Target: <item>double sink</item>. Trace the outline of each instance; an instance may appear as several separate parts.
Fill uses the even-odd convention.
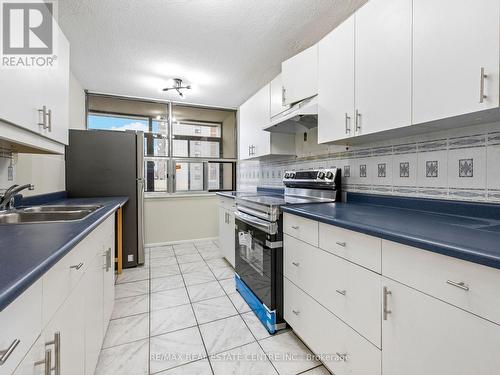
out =
[[[81,220],[84,219],[91,214],[102,207],[102,205],[41,205],[11,210],[0,213],[0,224],[40,223],[47,222],[61,222]]]

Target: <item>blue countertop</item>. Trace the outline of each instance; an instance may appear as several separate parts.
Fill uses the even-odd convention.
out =
[[[361,195],[351,195],[347,203],[329,203],[296,205],[282,207],[283,211],[310,219],[407,245],[468,261],[500,269],[500,205],[491,204],[444,201],[439,200],[386,197],[369,197]]]
[[[128,197],[109,197],[105,198],[80,198],[64,199],[50,202],[50,204],[62,204],[66,205],[79,204],[99,204],[104,206],[82,220],[63,222],[20,224],[6,224],[0,225],[0,312],[6,307],[37,280],[103,221],[128,201]]]

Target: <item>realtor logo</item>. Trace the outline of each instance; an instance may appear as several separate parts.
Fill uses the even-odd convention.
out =
[[[0,0],[2,4],[2,17],[1,15],[2,25],[1,29],[2,35],[2,67],[42,67],[53,66],[55,58],[54,53],[54,4],[51,2],[46,2],[39,0],[33,0],[30,2],[15,0]]]

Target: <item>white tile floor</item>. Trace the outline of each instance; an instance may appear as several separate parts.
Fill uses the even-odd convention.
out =
[[[289,330],[273,336],[268,333],[235,289],[232,269],[220,255],[217,241],[194,241],[196,242],[147,249],[145,266],[137,269],[126,270],[117,278],[115,306],[97,366],[96,375],[147,375],[151,374],[174,375],[178,374],[201,375],[223,375],[227,374],[246,375],[293,375],[297,374],[316,375],[330,374],[321,364],[310,357],[311,353],[303,343]]]

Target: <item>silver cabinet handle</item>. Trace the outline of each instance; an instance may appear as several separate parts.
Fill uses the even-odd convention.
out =
[[[39,120],[38,125],[45,129],[47,125],[46,124],[46,119],[47,109],[45,105],[41,108],[43,109],[38,109],[39,116]]]
[[[346,242],[336,242],[336,244],[342,247],[346,247]]]
[[[44,375],[51,375],[51,370],[52,372],[51,365],[51,360],[52,354],[51,349],[46,349],[45,353],[45,357],[44,360],[38,361],[34,363],[34,366],[44,365]]]
[[[388,309],[388,296],[392,294],[392,292],[386,287],[384,287],[383,290],[383,320],[387,320],[388,316],[388,315],[392,313],[392,311]]]
[[[52,132],[52,112],[50,108],[47,112],[47,128],[49,132]]]
[[[453,286],[461,289],[465,291],[469,291],[469,286],[463,282],[455,282],[451,280],[447,280],[446,283]]]
[[[286,89],[283,85],[282,87],[282,105],[285,105],[286,101]]]
[[[0,350],[0,366],[2,366],[8,359],[12,353],[16,348],[19,345],[20,341],[19,339],[15,339],[11,344],[6,350]]]
[[[345,296],[346,296],[346,290],[336,290],[337,293],[342,295]]]
[[[361,130],[361,114],[358,109],[356,109],[355,114],[355,132],[360,132]]]
[[[297,317],[300,313],[300,311],[299,310],[292,310],[293,314],[295,314]]]
[[[487,76],[489,75],[485,74],[485,69],[486,68],[482,67],[480,69],[480,96],[479,103],[483,103],[485,101],[483,100],[487,98],[487,95],[485,95],[484,88],[484,84],[485,78],[489,77]]]
[[[73,269],[80,270],[81,268],[84,264],[85,263],[81,262],[77,265],[74,265],[70,266],[70,269]]]
[[[53,370],[55,375],[60,375],[60,371],[61,365],[60,367],[61,357],[61,336],[60,332],[55,332],[54,335],[54,340],[50,341],[45,344],[46,347],[52,345],[54,345],[55,363],[54,367],[50,369]],[[50,365],[50,360],[49,363]]]
[[[347,115],[349,114],[346,111],[345,116],[345,132],[346,134],[350,134],[351,130],[350,125],[350,121],[351,117]]]
[[[106,272],[108,272],[111,267],[112,263],[111,262],[111,248],[110,246],[106,252]]]
[[[291,226],[292,229],[298,230],[299,228],[299,226]]]
[[[292,262],[292,266],[293,265],[297,267],[301,266],[300,265],[300,263],[296,262]]]

